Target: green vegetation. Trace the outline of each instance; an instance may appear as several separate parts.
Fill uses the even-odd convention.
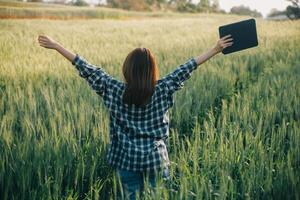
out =
[[[198,1],[184,0],[108,0],[106,1],[108,5],[109,6],[115,8],[120,8],[128,10],[149,11],[165,10],[169,10],[183,12],[203,12],[224,13],[225,11],[220,9],[219,2],[218,0],[201,0],[197,2]]]
[[[0,19],[7,18],[37,18],[60,19],[84,19],[101,18],[99,19],[111,18],[116,19],[132,17],[143,17],[143,15],[147,16],[147,13],[134,12],[130,12],[121,10],[99,7],[94,8],[92,7],[83,7],[69,6],[56,4],[34,3],[10,2],[4,1],[0,1]]]
[[[108,128],[108,113],[99,97],[93,92],[71,64],[55,52],[38,47],[37,38],[38,34],[47,34],[81,55],[96,65],[100,65],[113,76],[122,81],[121,65],[128,52],[136,47],[145,46],[151,49],[157,57],[161,78],[189,58],[197,55],[214,45],[218,38],[217,29],[219,25],[245,19],[240,17],[227,15],[198,15],[198,17],[148,18],[141,20],[54,20],[40,19],[0,20],[0,193],[0,199],[115,199],[118,185],[113,171],[105,162],[106,147],[109,141]],[[170,111],[171,129],[168,147],[170,153],[172,182],[154,191],[147,188],[145,199],[299,199],[300,178],[300,89],[299,85],[300,67],[300,22],[272,22],[257,20],[260,47],[225,56],[219,55],[197,69],[181,91],[175,94],[175,105]]]
[[[262,17],[262,14],[256,10],[252,10],[248,7],[241,5],[239,6],[235,6],[231,8],[230,13],[240,15],[246,15],[256,17]]]
[[[114,9],[105,7],[73,6],[56,4],[38,3],[28,3],[12,1],[6,1],[0,0],[0,19],[9,19],[14,18],[21,19],[25,18],[30,19],[38,19],[42,18],[47,19],[61,19],[65,20],[70,19],[128,19],[137,18],[162,17],[183,17],[181,16],[190,17],[200,17],[196,14],[186,13],[178,13],[170,11],[141,12],[137,11],[130,11],[118,9]]]

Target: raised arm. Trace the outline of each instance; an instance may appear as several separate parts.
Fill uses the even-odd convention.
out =
[[[48,36],[44,36],[40,35],[38,38],[38,39],[40,46],[50,49],[54,49],[71,62],[73,62],[76,56],[77,55],[70,51],[65,48],[60,44],[59,43]]]
[[[208,60],[212,57],[223,51],[223,49],[232,45],[233,43],[233,38],[232,40],[231,35],[227,35],[220,39],[214,47],[204,53],[200,55],[195,58],[197,65],[198,65],[202,64]]]
[[[192,72],[201,64],[202,64],[211,58],[219,53],[224,49],[227,47],[231,46],[233,43],[233,39],[229,37],[231,37],[231,35],[227,35],[219,40],[218,41],[216,45],[212,48],[204,53],[196,57],[191,59],[177,67],[174,71],[170,73],[162,79],[165,84],[167,85],[169,93],[172,94],[176,91],[182,88],[183,88],[183,82],[191,77]]]
[[[73,53],[65,48],[60,44],[51,38],[47,36],[39,36],[38,39],[40,46],[50,49],[54,49],[71,62],[76,68],[79,72],[79,75],[87,81],[93,90],[95,90],[97,94],[105,98],[105,97],[109,96],[108,93],[108,88],[112,88],[113,86],[116,82],[109,74],[104,71],[104,69],[98,66],[93,65],[90,63],[84,58],[78,55]]]

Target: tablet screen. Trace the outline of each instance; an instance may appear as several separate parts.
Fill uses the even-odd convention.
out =
[[[234,42],[232,46],[225,48],[222,52],[223,54],[227,54],[239,51],[253,47],[258,46],[257,32],[256,29],[256,23],[254,19],[251,19],[243,21],[222,26],[219,27],[219,32],[220,38],[221,38],[229,34],[232,36]]]

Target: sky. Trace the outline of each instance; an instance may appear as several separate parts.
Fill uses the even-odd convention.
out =
[[[275,8],[279,10],[284,10],[290,3],[285,0],[219,0],[220,6],[223,9],[228,12],[233,6],[245,5],[246,6],[250,7],[251,9],[255,9],[261,13],[262,13],[265,18],[267,15],[271,10],[271,9]]]
[[[278,10],[284,10],[289,4],[290,3],[285,0],[219,0],[220,6],[223,9],[228,12],[233,6],[237,6],[242,5],[250,7],[251,9],[255,9],[261,13],[262,13],[265,18],[267,15],[271,10],[271,9],[275,8]],[[99,0],[86,0],[87,2],[92,3],[99,2]],[[195,2],[199,2],[199,0],[192,0]],[[104,1],[106,0],[102,0],[102,2]]]

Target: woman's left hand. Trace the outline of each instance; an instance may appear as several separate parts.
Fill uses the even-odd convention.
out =
[[[227,35],[223,37],[219,40],[214,48],[217,53],[220,53],[221,52],[226,48],[232,45],[233,43],[233,37],[232,39],[231,35]]]

